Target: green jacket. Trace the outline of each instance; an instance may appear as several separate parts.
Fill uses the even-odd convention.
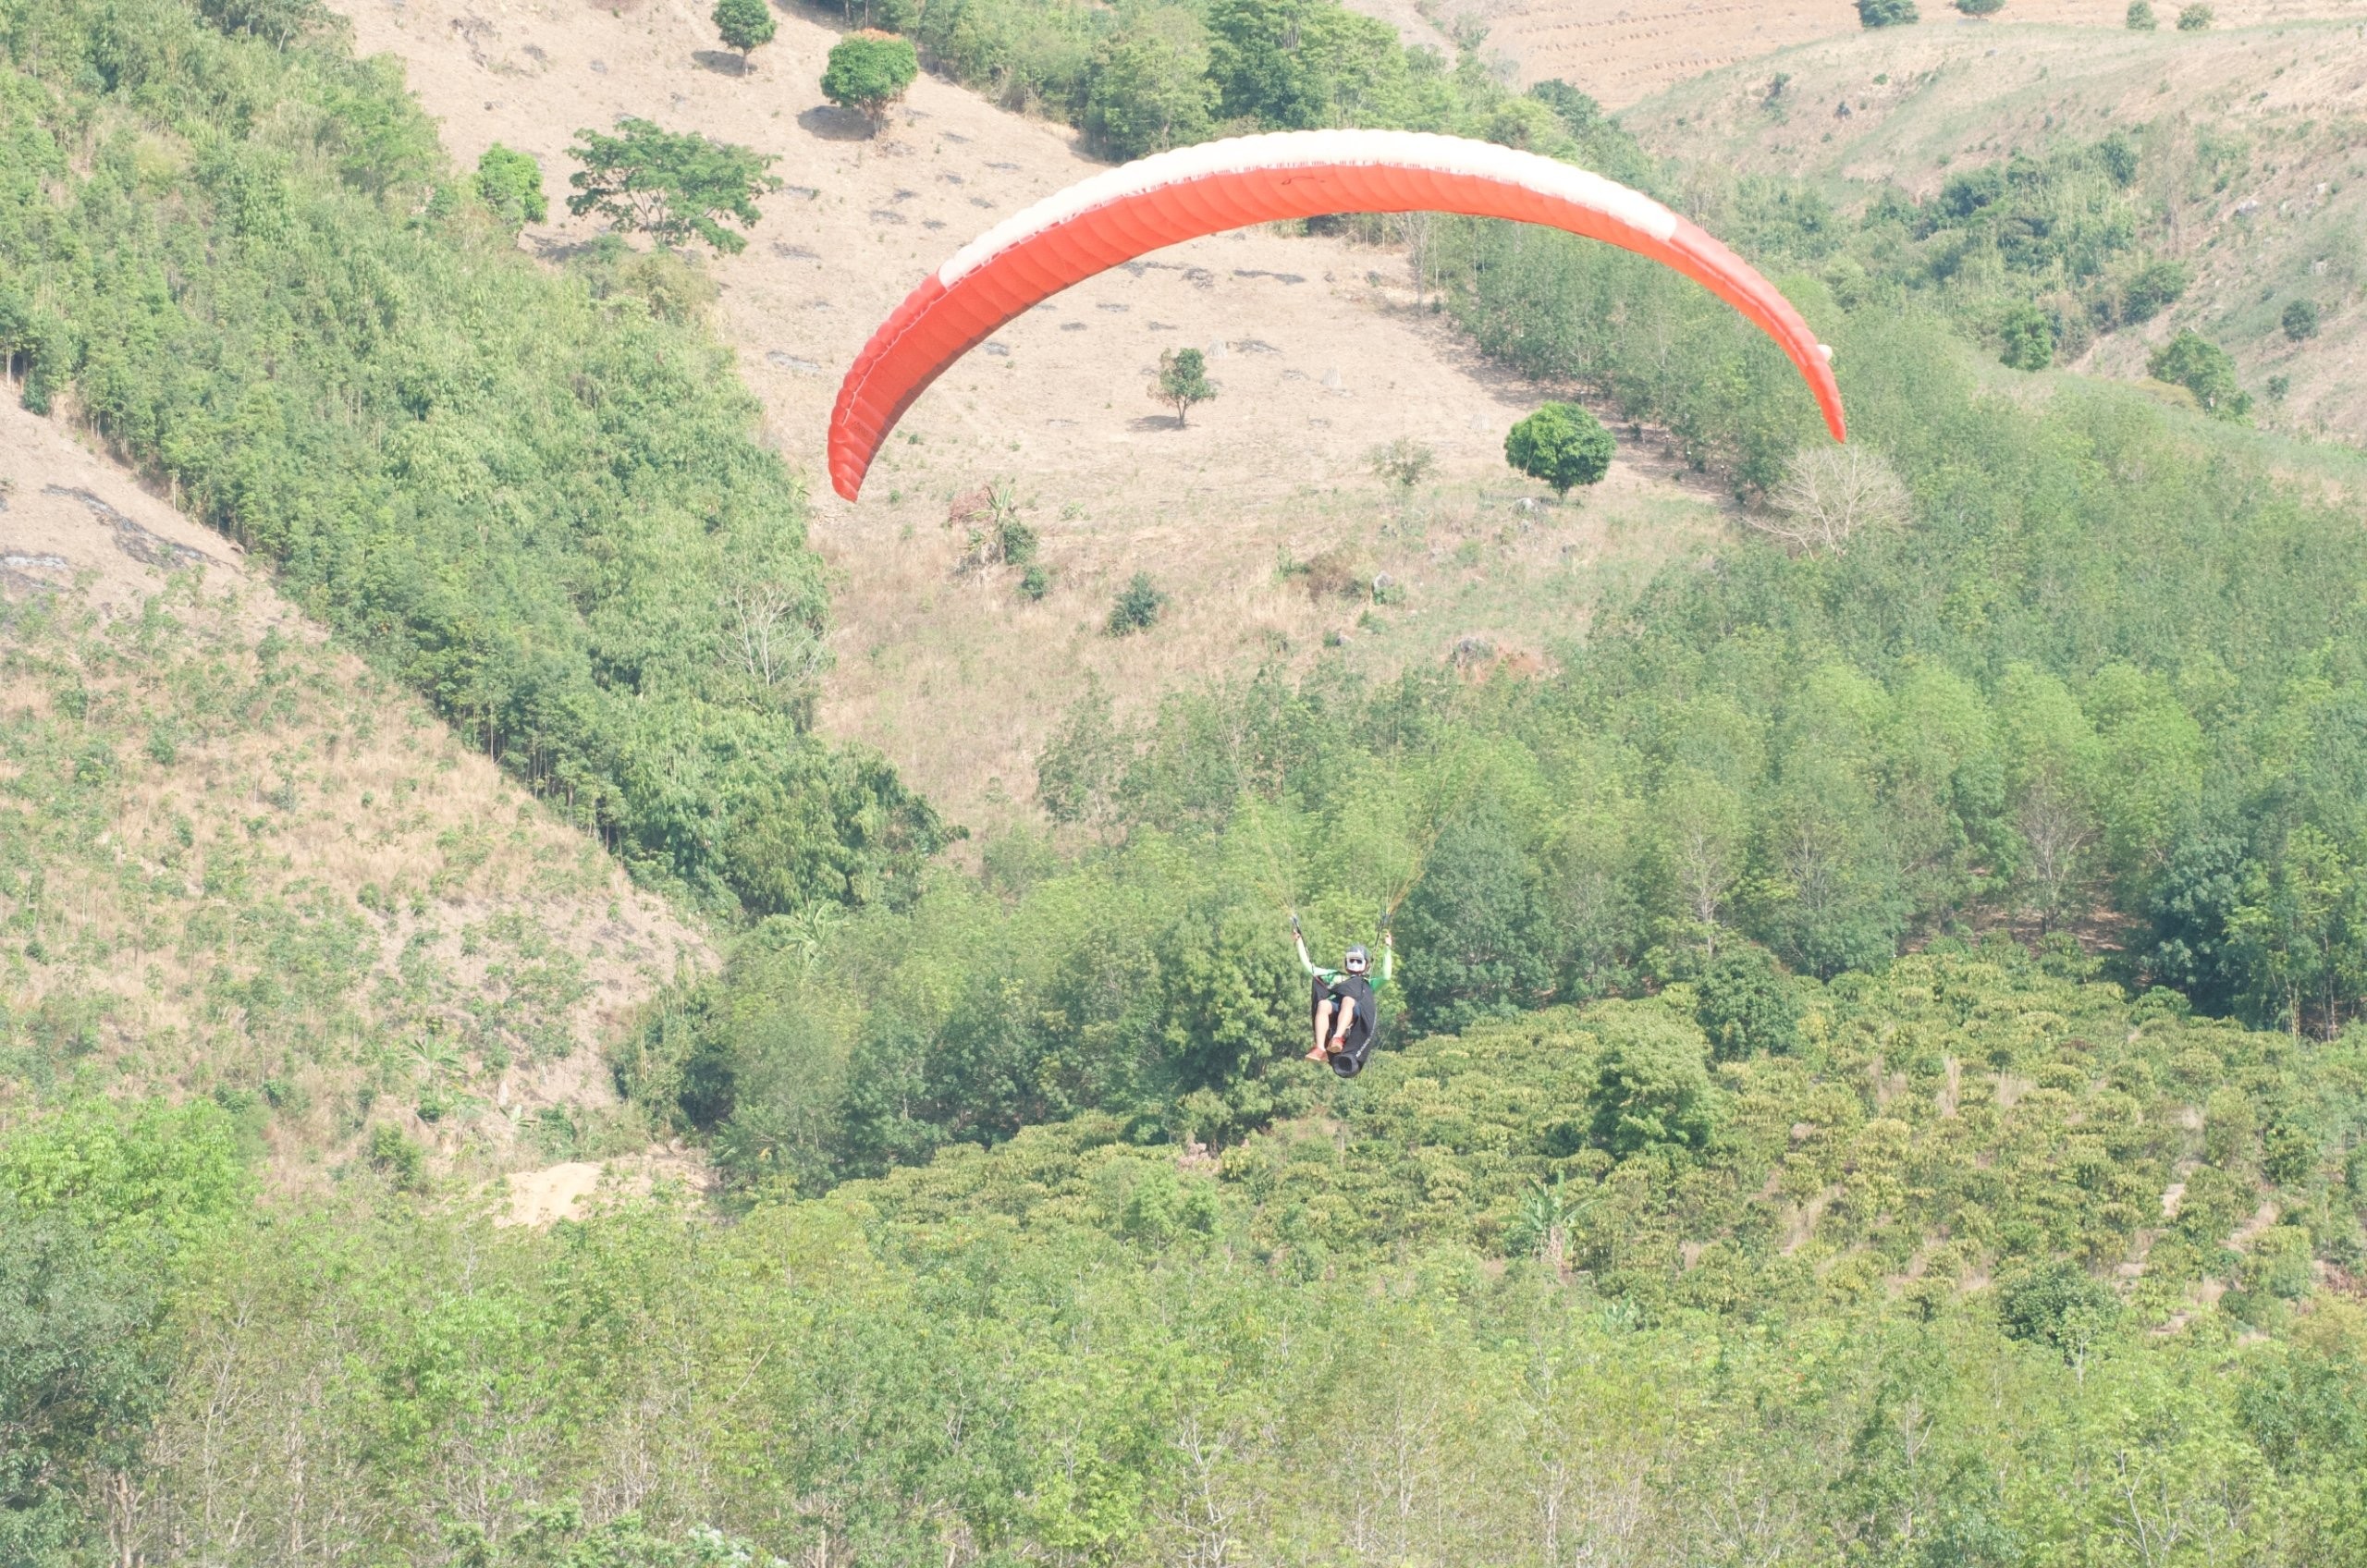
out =
[[[1328,986],[1335,986],[1350,976],[1346,971],[1321,969],[1306,956],[1303,941],[1299,946],[1299,957],[1304,971]],[[1364,975],[1376,993],[1386,986],[1393,976],[1393,948],[1384,943],[1381,964],[1379,973]]]

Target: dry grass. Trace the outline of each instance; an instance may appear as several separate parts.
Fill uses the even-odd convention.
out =
[[[1,974],[6,975],[18,1076],[125,1092],[219,1093],[242,1105],[260,1091],[275,1107],[263,1130],[288,1177],[347,1147],[367,1120],[398,1113],[447,1149],[504,1159],[526,1118],[549,1107],[595,1118],[615,1103],[594,1049],[681,966],[706,961],[705,938],[656,896],[634,888],[595,842],[556,820],[424,709],[324,638],[215,540],[46,422],[0,410],[0,472],[15,482],[4,524],[8,556],[65,563],[12,579],[0,724]],[[176,577],[127,553],[109,514],[210,561]],[[432,1129],[412,1113],[422,1105],[442,1114]]]

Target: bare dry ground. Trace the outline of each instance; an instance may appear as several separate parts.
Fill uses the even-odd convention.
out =
[[[1448,24],[1466,16],[1488,29],[1484,52],[1501,55],[1519,82],[1559,77],[1592,94],[1609,108],[1621,108],[1684,80],[1799,44],[1858,32],[1860,26],[1853,0],[1427,0],[1423,14]],[[2012,0],[2000,19],[2099,30],[2124,30],[2127,0]],[[2309,18],[2347,18],[2358,13],[2358,0],[2223,0],[2213,6],[2217,27],[2242,27]],[[1894,32],[1919,33],[1994,25],[1960,18],[1944,0],[1924,0],[1920,24]],[[1355,8],[1393,21],[1404,32],[1407,0],[1348,0]],[[2161,0],[2154,6],[2165,31],[2180,7],[2177,0]]]
[[[643,0],[619,15],[569,0],[348,0],[360,48],[395,55],[460,160],[497,141],[540,158],[555,216],[523,241],[553,257],[594,232],[562,213],[572,132],[630,113],[776,153],[788,190],[771,199],[744,254],[714,262],[721,321],[783,452],[813,477],[816,542],[837,570],[835,660],[821,711],[826,731],[875,743],[956,819],[986,827],[1024,813],[1040,741],[1092,675],[1129,706],[1175,683],[1317,655],[1329,637],[1381,668],[1471,643],[1536,651],[1572,631],[1606,582],[1711,537],[1723,526],[1714,495],[1683,485],[1649,452],[1624,460],[1582,510],[1515,510],[1521,491],[1501,459],[1503,432],[1544,394],[1478,363],[1413,297],[1401,253],[1342,240],[1245,231],[1187,244],[1091,281],[1015,323],[924,396],[877,467],[859,508],[840,504],[819,477],[826,420],[843,367],[905,291],[959,246],[1002,216],[1094,171],[1065,129],[1008,113],[925,75],[899,120],[877,141],[818,96],[832,29],[791,13],[746,77],[715,45],[704,5]],[[1040,604],[1022,599],[1010,571],[956,574],[963,541],[945,525],[949,498],[995,480],[1016,481],[1055,583]],[[1336,550],[1407,585],[1407,606],[1369,621],[1345,596],[1315,603],[1277,564]],[[1222,394],[1180,427],[1145,396],[1161,349],[1206,349]],[[1436,477],[1401,508],[1366,469],[1370,447],[1409,435],[1436,448]],[[1173,601],[1156,633],[1119,641],[1102,631],[1115,590],[1145,570]]]
[[[11,1081],[61,1075],[92,1089],[203,1094],[255,1107],[280,1176],[291,1180],[352,1148],[369,1123],[395,1119],[416,1138],[498,1165],[592,1127],[617,1103],[597,1049],[681,966],[708,961],[707,940],[656,896],[636,889],[596,843],[556,821],[425,708],[326,641],[232,545],[141,489],[122,470],[6,398],[0,405],[0,992],[6,1004],[0,1105]]]
[[[2356,445],[2367,436],[2367,3],[2336,8],[2356,19],[2301,21],[2191,34],[2025,26],[1901,29],[1834,38],[1688,82],[1627,112],[1622,123],[1686,164],[1870,183],[1891,181],[1919,196],[1934,191],[1951,173],[2067,138],[2093,141],[2116,129],[2148,128],[2162,149],[2143,194],[2163,220],[2154,240],[2190,263],[2194,280],[2185,298],[2148,325],[2103,337],[2077,368],[2135,381],[2155,345],[2189,327],[2227,347],[2257,397],[2275,375],[2290,383],[2281,402],[2261,397],[2255,418],[2274,430]],[[2284,306],[2298,298],[2318,304],[2324,325],[2315,337],[2295,342],[2278,325]],[[1769,111],[1765,91],[1776,68],[1788,74],[1781,113]]]

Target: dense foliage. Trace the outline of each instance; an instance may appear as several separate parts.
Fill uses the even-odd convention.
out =
[[[439,1563],[1491,1562],[2078,1564],[2354,1564],[2367,1532],[2367,1319],[2345,1285],[2360,1258],[2367,1068],[2358,1049],[2249,1033],[2045,974],[2007,944],[1792,990],[1796,1040],[1713,1064],[1690,988],[1429,1039],[1343,1086],[1301,1065],[1326,1114],[1248,1139],[1216,1160],[1129,1143],[1116,1121],[1088,1116],[723,1225],[664,1198],[544,1231],[494,1229],[459,1193],[418,1202],[359,1177],[341,1196],[242,1216],[210,1158],[181,1154],[209,1125],[82,1113],[20,1131],[0,1161],[0,1336],[34,1272],[74,1322],[41,1339],[77,1358],[0,1357],[0,1397],[43,1412],[11,1450],[43,1501],[11,1517],[63,1547],[242,1564],[325,1557]],[[132,1147],[157,1182],[40,1181],[99,1145]],[[155,1212],[181,1215],[203,1246],[145,1243]]]
[[[290,594],[375,651],[466,731],[635,863],[713,899],[761,910],[893,897],[941,838],[937,822],[876,758],[827,749],[804,731],[826,605],[794,480],[755,439],[755,408],[696,316],[705,280],[670,259],[598,249],[557,278],[513,251],[508,231],[531,208],[521,168],[498,161],[474,180],[452,171],[390,66],[354,60],[341,44],[210,23],[178,0],[12,0],[0,6],[0,349],[35,409],[64,406],[211,524],[278,564]]]

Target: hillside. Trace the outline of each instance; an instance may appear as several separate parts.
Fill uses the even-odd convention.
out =
[[[562,1151],[610,1152],[645,1143],[600,1066],[600,1048],[664,984],[712,959],[705,935],[653,894],[635,888],[595,839],[564,827],[416,701],[325,639],[229,542],[193,524],[49,422],[0,407],[0,1119],[73,1092],[214,1098],[263,1140],[276,1181],[313,1187],[388,1124],[471,1169],[539,1163]]]
[[[984,828],[1025,819],[1034,759],[1061,714],[1093,678],[1133,713],[1177,680],[1306,663],[1334,640],[1373,671],[1440,661],[1459,644],[1534,656],[1578,630],[1600,594],[1717,536],[1721,496],[1649,444],[1632,445],[1582,513],[1514,510],[1525,491],[1501,459],[1504,430],[1548,394],[1478,360],[1417,304],[1403,251],[1333,239],[1237,232],[1186,245],[1096,279],[1030,313],[923,397],[854,508],[821,482],[824,427],[840,374],[876,325],[920,276],[993,221],[1092,172],[1074,135],[926,74],[878,142],[820,99],[816,85],[834,31],[803,13],[777,12],[779,32],[742,78],[698,5],[664,0],[614,9],[524,6],[489,18],[452,0],[349,7],[359,48],[394,55],[460,162],[498,141],[540,159],[554,221],[526,229],[525,244],[556,258],[593,234],[560,207],[574,129],[637,113],[776,153],[787,190],[768,201],[745,252],[705,264],[720,293],[716,318],[765,410],[770,439],[810,477],[814,543],[834,568],[833,630],[817,719],[824,731],[874,744],[950,816]],[[1015,571],[956,572],[966,541],[945,524],[949,499],[997,481],[1016,483],[1053,583],[1040,604],[1017,594]],[[1180,430],[1144,396],[1159,349],[1204,348],[1222,393]],[[1367,465],[1372,447],[1410,435],[1434,448],[1439,465],[1420,494],[1392,507]],[[1347,594],[1317,597],[1276,566],[1323,557],[1342,584],[1388,571],[1407,594],[1403,612],[1375,615]],[[1156,636],[1119,641],[1101,634],[1116,590],[1144,570],[1172,601]]]
[[[1850,0],[1772,0],[1767,4],[1719,4],[1695,0],[1632,0],[1620,6],[1587,0],[1429,0],[1420,12],[1448,29],[1466,18],[1486,30],[1484,51],[1505,59],[1522,83],[1558,77],[1587,92],[1609,107],[1620,109],[1692,79],[1747,65],[1799,45],[1855,35],[1861,26]],[[2003,20],[2091,31],[2123,29],[2126,0],[2013,0]],[[2216,26],[2251,28],[2305,19],[2350,18],[2358,9],[2354,0],[2232,0],[2213,6]],[[1959,17],[1942,0],[1922,6],[1919,26],[1890,31],[1923,38],[1989,25]],[[1403,24],[1396,0],[1361,0],[1356,8]],[[2165,27],[2176,7],[2163,13]]]
[[[1627,111],[1622,123],[1682,166],[1808,178],[1847,213],[1889,185],[1923,199],[1966,170],[2124,131],[2144,149],[2145,167],[2134,196],[2146,219],[2145,242],[2189,268],[2186,293],[2148,322],[2104,335],[2075,366],[2116,378],[2142,379],[2148,355],[2184,328],[2199,331],[2233,353],[2261,423],[2305,435],[2357,444],[2367,423],[2367,272],[2358,239],[2367,215],[2367,15],[2354,21],[2299,21],[2194,34],[1993,25],[1977,30],[1917,28],[1834,37],[1685,83]],[[2297,339],[2282,328],[2286,310],[2307,300],[2319,321],[2313,335]],[[1773,103],[1768,92],[1777,71],[1786,80]]]

